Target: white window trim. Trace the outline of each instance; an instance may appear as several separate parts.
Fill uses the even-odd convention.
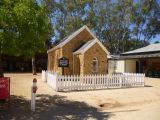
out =
[[[92,66],[92,72],[94,73],[98,73],[99,69],[99,63],[97,58],[95,56],[92,60],[92,64],[91,62]],[[94,70],[93,66],[94,68],[93,63],[94,62],[96,62],[96,67],[95,65],[96,69]]]

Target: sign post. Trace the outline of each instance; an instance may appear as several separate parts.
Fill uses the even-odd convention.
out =
[[[69,65],[69,59],[68,59],[64,57],[63,57],[59,59],[59,63],[58,66],[61,67],[62,67],[62,75],[64,75],[64,67],[68,67]]]
[[[62,67],[62,75],[64,75],[64,67]]]
[[[31,111],[35,111],[36,97],[37,85],[36,86],[37,80],[35,77],[33,80],[33,83],[31,87]]]

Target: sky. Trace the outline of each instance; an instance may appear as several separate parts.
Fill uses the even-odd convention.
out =
[[[157,35],[154,37],[149,41],[151,44],[157,42],[155,41],[159,41],[160,43],[160,34],[158,35]],[[157,1],[160,5],[160,0],[158,0]],[[42,0],[37,0],[39,4],[39,2]],[[54,37],[51,39],[56,39]],[[60,0],[56,0],[58,1]],[[138,0],[134,0],[136,1]]]
[[[158,35],[156,35],[154,39],[153,37],[150,42],[150,43],[154,43],[155,41],[159,41],[160,43],[160,34]],[[160,4],[160,0],[157,0],[159,4]]]
[[[153,43],[156,41],[159,41],[160,43],[160,34],[158,35],[156,35],[156,37],[151,39],[150,43],[152,44]]]

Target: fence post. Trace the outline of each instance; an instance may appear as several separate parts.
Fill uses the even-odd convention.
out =
[[[145,74],[142,75],[142,80],[143,82],[142,86],[145,86]]]
[[[122,75],[120,75],[120,79],[119,84],[120,84],[120,88],[122,88]]]
[[[55,91],[58,91],[58,74],[55,74]]]
[[[47,71],[43,70],[42,71],[42,81],[45,82],[47,81]]]

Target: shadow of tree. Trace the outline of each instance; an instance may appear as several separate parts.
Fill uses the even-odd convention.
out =
[[[49,95],[45,94],[39,94],[41,95],[37,95],[36,106],[36,111],[34,112],[33,113],[30,109],[30,101],[21,96],[11,96],[11,99],[10,108],[9,108],[5,110],[0,110],[0,120],[12,120],[10,119],[17,120],[65,120],[83,120],[90,119],[103,120],[107,120],[110,116],[114,115],[113,114],[105,112],[99,111],[98,109],[88,105],[85,103],[84,102],[72,101],[66,99],[65,96],[54,95],[54,96]]]

